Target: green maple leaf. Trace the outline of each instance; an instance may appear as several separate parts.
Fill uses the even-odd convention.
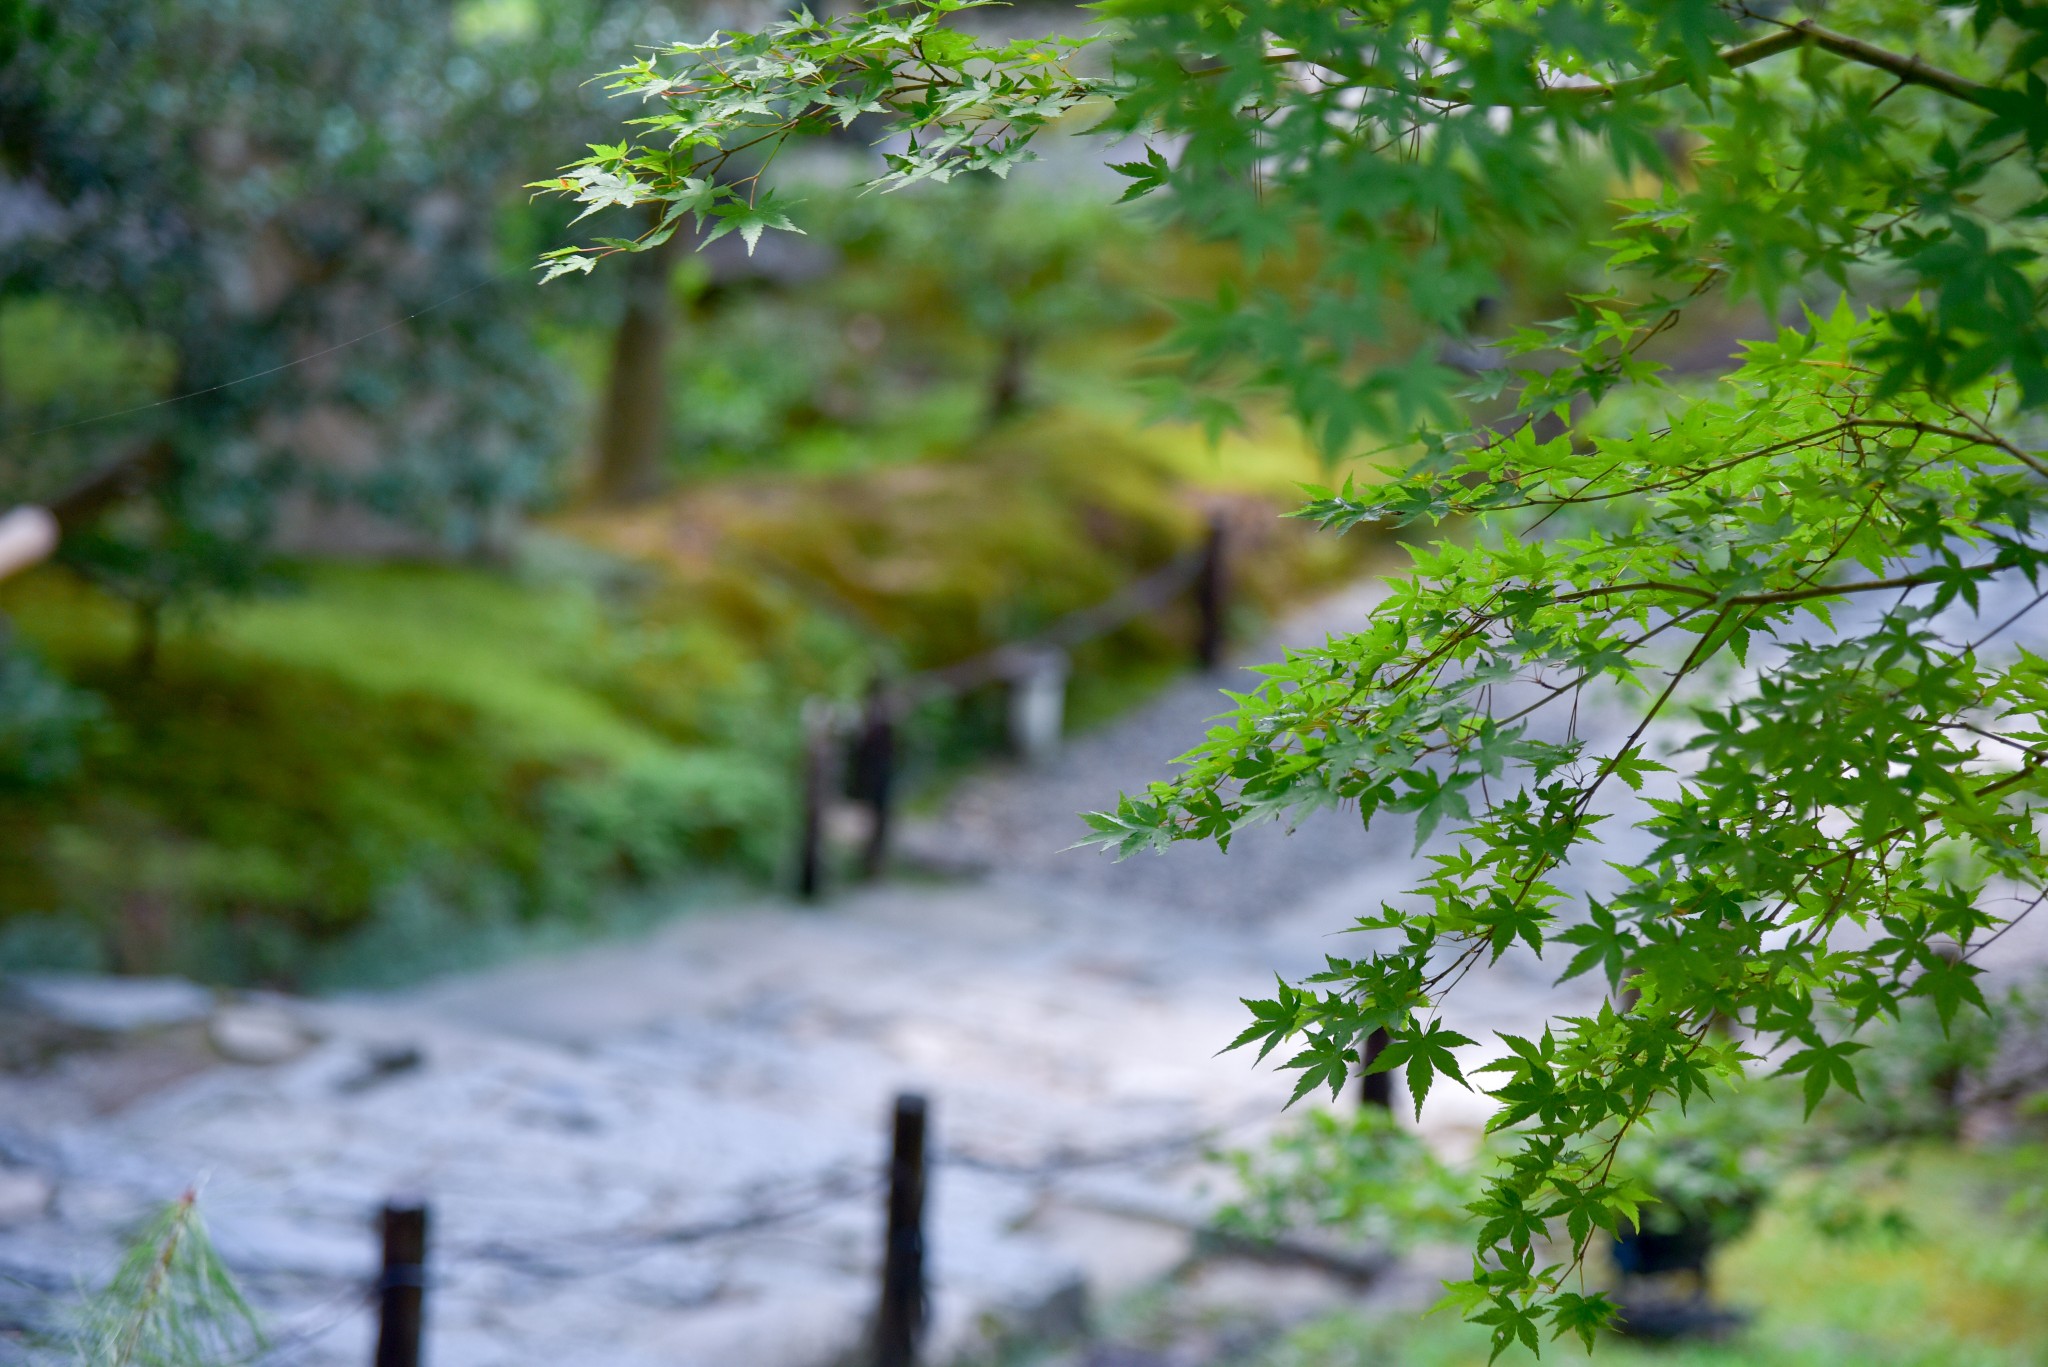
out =
[[[1420,849],[1445,816],[1469,818],[1471,813],[1469,804],[1461,789],[1474,781],[1475,775],[1455,773],[1443,777],[1425,769],[1415,769],[1401,776],[1411,790],[1387,805],[1393,810],[1416,812],[1415,848]]]
[[[1333,1099],[1340,1095],[1351,1075],[1353,1052],[1333,1035],[1319,1034],[1310,1036],[1306,1047],[1281,1066],[1285,1069],[1299,1069],[1302,1073],[1286,1105],[1291,1106],[1318,1087],[1328,1086]]]
[[[926,62],[934,66],[958,67],[978,54],[978,44],[972,35],[953,29],[934,29],[924,34],[919,44],[920,53]]]
[[[1588,902],[1588,922],[1568,929],[1555,937],[1561,941],[1582,946],[1556,981],[1562,983],[1582,975],[1597,965],[1601,967],[1611,987],[1619,984],[1627,954],[1637,943],[1635,935],[1621,927],[1607,905],[1597,902]]]
[[[1861,1099],[1860,1087],[1849,1058],[1868,1047],[1859,1042],[1847,1041],[1831,1044],[1816,1040],[1807,1047],[1788,1058],[1779,1071],[1783,1075],[1804,1074],[1802,1085],[1806,1115],[1810,1117],[1831,1085],[1838,1087]]]
[[[1436,1075],[1443,1074],[1463,1085],[1468,1085],[1451,1050],[1457,1047],[1470,1045],[1475,1042],[1443,1026],[1440,1020],[1431,1020],[1425,1024],[1405,1029],[1389,1029],[1389,1041],[1368,1071],[1376,1073],[1403,1066],[1418,1119],[1424,1102]]]
[[[1147,146],[1144,160],[1112,164],[1110,170],[1133,180],[1120,197],[1119,202],[1126,202],[1149,194],[1167,184],[1171,174],[1171,165],[1157,149]]]
[[[1277,1045],[1293,1035],[1300,1027],[1306,1000],[1304,994],[1284,981],[1277,979],[1277,998],[1268,1000],[1241,999],[1243,1005],[1252,1012],[1254,1019],[1222,1052],[1228,1052],[1258,1041],[1260,1046],[1255,1060],[1263,1061]]]
[[[1612,1324],[1618,1308],[1603,1292],[1589,1295],[1564,1291],[1550,1300],[1550,1314],[1554,1328],[1553,1340],[1571,1332],[1580,1338],[1590,1353],[1597,1335]]]
[[[1949,1028],[1958,1009],[1966,1003],[1988,1012],[1988,1004],[1975,980],[1983,971],[1966,961],[1928,952],[1921,957],[1922,970],[1908,990],[1907,995],[1925,997],[1933,1001],[1944,1031]]]
[[[1642,746],[1631,747],[1617,755],[1608,762],[1608,771],[1621,779],[1632,791],[1641,792],[1643,785],[1643,775],[1648,773],[1671,772],[1668,766],[1642,757]]]
[[[709,213],[716,221],[703,240],[707,244],[731,232],[738,231],[745,242],[748,254],[752,254],[765,230],[771,228],[803,234],[803,229],[796,228],[780,205],[774,203],[772,196],[764,193],[757,202],[752,204],[737,200],[713,207]]]
[[[1497,906],[1475,916],[1475,921],[1485,929],[1491,949],[1490,963],[1497,960],[1519,938],[1540,955],[1543,947],[1543,927],[1553,919],[1549,913],[1526,901],[1510,902],[1503,898]]]
[[[1493,1300],[1490,1309],[1471,1317],[1474,1322],[1491,1327],[1489,1364],[1518,1342],[1540,1355],[1541,1344],[1538,1332],[1537,1312],[1531,1307],[1518,1304],[1508,1295],[1497,1295]]]

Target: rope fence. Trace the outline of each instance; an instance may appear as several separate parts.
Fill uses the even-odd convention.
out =
[[[916,1367],[920,1342],[930,1314],[925,1252],[925,1196],[929,1167],[926,1140],[929,1103],[921,1094],[902,1093],[893,1102],[883,1209],[885,1224],[877,1299],[864,1346],[849,1360],[864,1367]],[[366,1290],[353,1290],[308,1315],[304,1323],[265,1345],[243,1367],[285,1363],[359,1313],[374,1309],[376,1326],[371,1367],[422,1367],[428,1335],[428,1302],[436,1281],[429,1255],[430,1208],[422,1197],[404,1195],[387,1198],[377,1214],[382,1263],[377,1277]],[[777,1212],[765,1221],[738,1221],[721,1227],[719,1232],[731,1232],[800,1215],[811,1206]],[[873,1183],[862,1183],[857,1190],[834,1192],[835,1198],[873,1193]]]
[[[1060,743],[1073,650],[1138,620],[1159,613],[1185,594],[1191,597],[1198,623],[1193,652],[1199,668],[1213,672],[1223,661],[1229,605],[1229,537],[1224,517],[1212,514],[1202,543],[1128,584],[1103,601],[1070,614],[1028,640],[1009,642],[951,665],[873,682],[864,701],[854,707],[815,697],[805,705],[796,892],[807,901],[821,896],[828,882],[828,815],[842,779],[847,796],[865,813],[865,835],[857,860],[858,877],[871,882],[887,870],[899,791],[902,721],[917,706],[994,685],[1007,687],[1007,733],[1012,752],[1028,762],[1045,758]]]

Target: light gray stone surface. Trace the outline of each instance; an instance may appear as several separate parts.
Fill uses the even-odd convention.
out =
[[[54,1186],[48,1176],[38,1171],[0,1168],[0,1229],[16,1227],[43,1218],[51,1205]]]
[[[214,1010],[207,1023],[208,1040],[216,1052],[231,1062],[254,1065],[267,1065],[285,1062],[304,1052],[313,1042],[312,1034],[291,1010],[276,1001],[229,1003]]]
[[[873,1293],[886,1104],[898,1087],[931,1094],[937,1150],[930,1228],[937,1354],[963,1351],[995,1331],[1053,1330],[1079,1313],[1091,1271],[1056,1218],[1067,1182],[1108,1171],[1164,1188],[1196,1171],[1205,1143],[1245,1135],[1276,1112],[1285,1082],[1213,1055],[1268,958],[1257,938],[1196,928],[1164,944],[1118,907],[1007,888],[877,889],[820,912],[763,906],[679,922],[647,940],[442,983],[416,993],[311,1006],[324,1042],[275,1068],[216,1068],[102,1116],[55,1105],[73,1062],[39,1077],[0,1079],[0,1105],[52,1151],[60,1218],[0,1232],[0,1263],[34,1263],[64,1281],[102,1276],[122,1228],[153,1201],[197,1181],[222,1250],[287,1331],[322,1319],[373,1271],[369,1214],[386,1191],[424,1191],[435,1212],[434,1346],[438,1367],[526,1362],[824,1364],[856,1341]],[[349,1318],[295,1349],[297,1362],[352,1362],[367,1330]],[[400,1041],[419,1051],[421,1065],[358,1087],[364,1054]]]
[[[205,1020],[215,1006],[212,992],[180,978],[128,978],[58,974],[29,974],[9,977],[3,986],[10,1000],[56,1023],[76,1029],[111,1034],[121,1034]]]

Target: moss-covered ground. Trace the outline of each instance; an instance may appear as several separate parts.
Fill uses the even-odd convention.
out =
[[[1611,1367],[2031,1367],[2048,1361],[2048,1222],[2042,1203],[2048,1153],[2035,1146],[1996,1150],[1922,1149],[1899,1168],[1874,1168],[1854,1175],[1863,1193],[1895,1203],[1910,1224],[1905,1234],[1867,1233],[1850,1238],[1825,1234],[1795,1190],[1778,1200],[1751,1234],[1719,1256],[1715,1275],[1719,1300],[1750,1315],[1748,1326],[1726,1342],[1647,1345],[1609,1337],[1599,1342],[1590,1360]],[[1341,1316],[1306,1327],[1247,1363],[1245,1367],[1484,1367],[1489,1357],[1485,1331],[1440,1315]],[[1576,1342],[1546,1345],[1543,1360],[1582,1362],[1588,1357]],[[1499,1361],[1532,1361],[1518,1348]]]
[[[772,881],[784,873],[793,840],[799,719],[806,696],[857,699],[871,678],[942,664],[1035,632],[1193,546],[1216,511],[1239,532],[1239,616],[1248,619],[1345,572],[1348,550],[1280,520],[1282,479],[1315,473],[1298,446],[1235,465],[1184,450],[1196,437],[1057,409],[1001,426],[966,450],[859,469],[700,476],[666,497],[622,512],[566,512],[537,526],[503,565],[299,563],[257,596],[219,601],[173,626],[149,668],[136,662],[137,624],[125,606],[58,566],[7,583],[0,604],[25,642],[95,703],[69,776],[0,793],[0,966],[104,967],[296,986],[402,978],[465,960],[475,944],[540,924],[602,924],[619,897],[731,878]],[[1082,722],[1111,714],[1186,664],[1195,619],[1179,604],[1085,646],[1077,655],[1072,714]],[[921,712],[912,733],[913,781],[928,784],[1000,743],[1000,699],[980,696]]]

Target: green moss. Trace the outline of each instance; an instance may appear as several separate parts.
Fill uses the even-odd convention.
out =
[[[2038,1363],[2048,1356],[2048,1228],[2030,1227],[2008,1214],[2008,1202],[2020,1182],[2039,1183],[2021,1167],[2025,1154],[1970,1154],[1933,1148],[1916,1154],[1900,1171],[1866,1170],[1853,1180],[1864,1200],[1898,1205],[1912,1231],[1903,1237],[1831,1240],[1816,1234],[1797,1200],[1781,1202],[1762,1222],[1755,1235],[1731,1250],[1719,1273],[1730,1301],[1758,1308],[1757,1336],[1802,1348],[1817,1362],[1844,1351],[1881,1363]]]
[[[106,713],[70,784],[0,797],[0,916],[43,931],[13,935],[7,957],[25,961],[55,943],[73,960],[76,935],[45,933],[51,916],[90,927],[120,968],[294,982],[340,943],[371,928],[394,888],[419,887],[456,923],[587,913],[602,891],[715,867],[768,872],[784,838],[784,764],[775,726],[756,725],[749,749],[685,743],[619,706],[594,684],[616,660],[614,633],[586,592],[562,586],[536,588],[470,570],[325,568],[309,574],[297,594],[220,609],[202,630],[175,635],[153,674],[130,668],[125,619],[115,606],[55,570],[10,585],[5,607]]]
[[[621,550],[684,564],[695,555],[743,574],[766,574],[843,611],[897,650],[907,669],[942,664],[1044,629],[1065,614],[1101,601],[1137,575],[1195,545],[1219,496],[1191,486],[1160,446],[1085,415],[1053,412],[990,434],[963,455],[884,469],[809,478],[787,476],[692,487],[667,508],[619,522],[580,523],[580,530]],[[1268,605],[1356,561],[1350,549],[1328,537],[1312,547],[1306,530],[1278,521],[1279,503],[1239,496],[1247,590],[1255,601]]]
[[[96,699],[100,720],[69,779],[0,798],[0,961],[79,960],[81,941],[120,968],[302,984],[388,978],[394,965],[447,966],[482,946],[526,943],[539,923],[596,923],[620,890],[776,872],[790,846],[798,720],[807,696],[858,697],[875,676],[943,665],[1039,632],[1198,544],[1212,512],[1226,512],[1241,542],[1240,589],[1250,617],[1355,563],[1349,547],[1278,519],[1279,501],[1189,477],[1173,443],[1077,413],[1054,410],[921,460],[700,482],[668,500],[621,512],[578,514],[533,537],[516,567],[300,565],[282,592],[220,605],[170,631],[154,673],[134,672],[134,620],[121,606],[59,569],[35,572],[0,587],[0,606],[63,675]],[[1077,650],[1071,714],[1080,725],[1110,715],[1187,663],[1196,626],[1190,602],[1177,601]],[[1001,748],[1005,726],[998,689],[923,710],[908,729],[908,787]]]
[[[346,930],[363,915],[388,874],[432,856],[448,856],[532,874],[539,851],[526,808],[543,770],[522,771],[489,741],[474,712],[431,694],[379,696],[318,673],[190,645],[170,655],[152,678],[87,666],[74,677],[106,700],[113,717],[72,788],[12,813],[7,838],[17,862],[29,864],[52,907],[84,913],[107,930],[118,961],[136,969],[167,966],[177,934],[193,917],[266,918],[314,939]]]
[[[804,676],[809,690],[856,698],[870,677],[950,665],[1003,643],[1028,638],[1197,546],[1215,512],[1231,523],[1239,634],[1248,634],[1265,614],[1310,588],[1352,574],[1373,545],[1367,538],[1332,539],[1278,516],[1289,502],[1273,495],[1271,471],[1205,483],[1188,478],[1189,457],[1168,435],[1139,433],[1084,412],[1054,410],[1003,426],[944,458],[820,475],[777,474],[698,483],[659,503],[626,513],[573,516],[563,530],[643,564],[696,606],[661,614],[669,622],[711,617],[730,633],[786,643],[771,673]],[[1188,664],[1198,623],[1186,595],[1076,651],[1070,714],[1078,726],[1103,720]],[[1005,728],[997,689],[920,710],[909,729],[911,786],[1001,748]],[[634,687],[636,713],[704,690],[697,686]],[[832,648],[805,656],[791,622],[841,633]],[[650,678],[674,675],[640,666]]]
[[[509,751],[555,760],[577,755],[622,762],[645,753],[651,737],[586,685],[593,650],[604,649],[605,625],[595,597],[579,586],[537,587],[462,569],[320,566],[309,571],[301,593],[243,604],[221,615],[211,632],[224,648],[246,658],[325,675],[380,696],[427,695],[464,706],[497,731]]]

